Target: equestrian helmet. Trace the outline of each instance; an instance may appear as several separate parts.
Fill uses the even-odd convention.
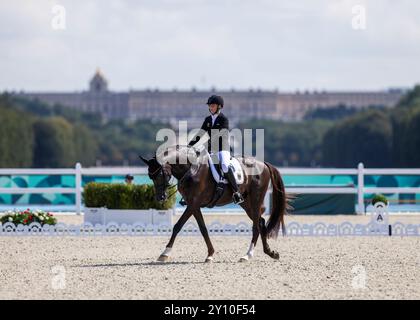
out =
[[[224,105],[224,101],[222,97],[217,95],[213,95],[208,98],[207,105],[214,104],[220,105],[221,107],[222,109]]]

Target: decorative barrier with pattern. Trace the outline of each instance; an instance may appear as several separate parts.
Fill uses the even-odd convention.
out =
[[[145,225],[141,224],[125,225],[120,225],[111,222],[106,225],[93,225],[88,223],[80,225],[68,225],[61,223],[52,226],[48,225],[41,226],[39,223],[33,223],[27,226],[10,223],[6,223],[0,226],[0,236],[169,236],[172,231],[172,226],[162,225]],[[363,224],[353,224],[349,222],[344,222],[340,224],[327,224],[322,222],[318,222],[313,224],[300,224],[296,222],[292,222],[286,225],[286,235],[295,237],[316,236],[330,237],[339,236],[420,236],[420,224],[406,224],[399,222],[384,226],[379,226],[375,223]],[[218,222],[214,222],[208,226],[209,235],[230,236],[252,236],[252,227],[250,224],[243,222],[236,224],[222,224]],[[185,225],[179,235],[190,236],[200,236],[201,234],[198,227],[195,223],[191,222]]]
[[[101,167],[83,168],[78,162],[74,168],[56,169],[0,168],[0,206],[11,207],[30,207],[42,205],[49,207],[60,207],[46,210],[73,211],[80,215],[82,211],[82,192],[86,183],[94,181],[111,183],[118,182],[123,183],[125,174],[133,174],[135,184],[152,183],[148,176],[146,167]],[[399,205],[394,206],[396,211],[406,211],[398,209],[402,206],[410,205],[409,211],[418,212],[420,199],[420,168],[380,169],[373,169],[365,168],[361,162],[357,168],[344,169],[330,168],[278,168],[282,174],[287,192],[299,194],[357,194],[357,200],[356,213],[365,214],[365,202],[376,193],[387,194],[388,199]],[[267,209],[270,190],[265,197]],[[177,194],[177,204],[181,195]]]

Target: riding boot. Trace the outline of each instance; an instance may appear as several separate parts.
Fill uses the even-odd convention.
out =
[[[239,204],[243,202],[244,200],[240,192],[239,193],[239,188],[236,182],[236,180],[234,176],[233,170],[231,166],[230,165],[228,171],[225,175],[231,186],[233,190],[233,200],[235,204]]]

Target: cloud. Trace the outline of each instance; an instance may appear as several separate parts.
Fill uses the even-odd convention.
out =
[[[92,0],[80,1],[16,0],[0,3],[0,89],[51,90],[81,90],[86,88],[88,79],[97,67],[101,68],[110,81],[111,88],[118,90],[133,88],[159,87],[163,89],[200,87],[239,88],[259,87],[268,89],[277,88],[284,90],[307,89],[378,89],[390,86],[410,86],[417,82],[420,71],[420,22],[417,18],[420,12],[420,2],[405,0],[396,3],[388,0],[380,1],[328,0],[288,2],[270,0],[254,1],[247,0],[215,1],[196,0],[134,1],[106,1]],[[51,9],[54,4],[64,5],[67,15],[67,30],[55,32],[51,27]],[[356,31],[351,28],[352,7],[357,4],[366,5],[367,29]]]

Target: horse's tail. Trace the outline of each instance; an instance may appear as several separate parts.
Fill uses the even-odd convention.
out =
[[[277,238],[279,231],[281,225],[283,237],[286,234],[286,229],[284,221],[284,216],[289,208],[288,201],[288,196],[286,195],[285,188],[284,184],[279,172],[274,166],[267,162],[264,162],[268,168],[270,173],[271,181],[273,189],[272,198],[272,205],[269,219],[267,223],[267,238]]]

